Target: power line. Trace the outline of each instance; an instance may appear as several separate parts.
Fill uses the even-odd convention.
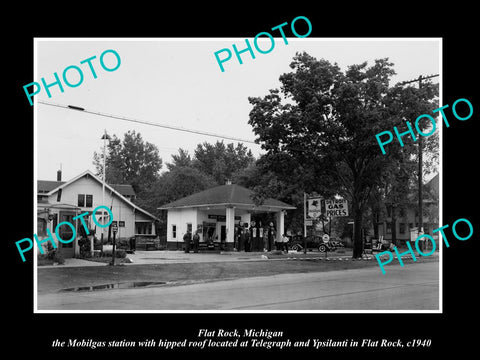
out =
[[[436,74],[434,75],[423,76],[421,75],[416,79],[408,81],[404,81],[397,84],[399,85],[403,85],[416,82],[420,82],[420,84],[422,80],[429,79],[435,77],[439,77],[439,74]]]
[[[86,110],[85,108],[72,105],[65,105],[46,102],[38,100],[38,103],[46,105],[51,106],[62,108],[70,110],[81,111],[89,114],[112,118],[114,119],[131,122],[164,128],[191,133],[215,137],[225,139],[249,143],[259,145],[254,141],[240,138],[224,135],[207,132],[193,129],[189,129],[181,127],[165,124],[161,124],[148,121],[129,118],[128,117],[111,114],[104,113],[96,111]]]

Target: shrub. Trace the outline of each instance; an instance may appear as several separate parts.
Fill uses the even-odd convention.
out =
[[[122,238],[116,240],[116,244],[118,249],[130,249],[129,240],[130,239]]]
[[[90,239],[87,238],[87,237],[83,237],[77,241],[80,247],[80,257],[84,258],[91,257],[91,251],[90,253],[91,248]]]
[[[55,252],[55,253],[53,257],[54,264],[56,261],[59,264],[64,264],[65,262],[65,260],[63,256],[60,252],[56,251]]]
[[[127,255],[126,251],[122,249],[116,249],[115,252],[115,258],[125,258]],[[103,251],[102,257],[111,257],[112,255],[112,250],[105,250],[107,251]]]

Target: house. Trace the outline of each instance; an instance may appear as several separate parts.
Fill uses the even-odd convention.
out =
[[[56,242],[64,257],[71,257],[78,256],[80,252],[78,241],[83,233],[83,227],[80,219],[73,220],[74,217],[89,211],[89,215],[84,217],[86,223],[98,239],[107,238],[108,229],[97,228],[91,218],[93,210],[103,204],[111,209],[113,216],[112,224],[117,227],[116,239],[128,239],[132,237],[156,237],[155,223],[156,217],[136,205],[131,201],[135,199],[135,193],[131,185],[115,185],[105,184],[105,197],[103,202],[103,181],[88,170],[66,182],[61,180],[61,171],[57,172],[57,181],[37,180],[37,234],[39,238],[47,236],[46,230],[47,228],[54,234],[57,224],[67,221],[73,224],[76,228],[77,238],[70,243],[65,244]],[[59,231],[60,238],[67,239],[72,238],[72,230],[67,226],[60,226]],[[100,211],[97,215],[101,220],[102,215]],[[105,219],[107,223],[110,219]]]
[[[193,232],[198,231],[200,238],[200,243],[214,242],[222,244],[226,250],[232,250],[234,246],[234,236],[236,231],[240,226],[244,228],[253,227],[252,218],[255,214],[268,212],[275,213],[276,235],[279,240],[284,231],[284,217],[286,210],[296,208],[276,199],[267,199],[260,205],[255,204],[252,199],[253,191],[236,184],[227,183],[226,185],[217,186],[191,195],[157,208],[167,211],[167,249],[182,249],[184,234],[188,231]],[[263,236],[263,229],[255,228],[253,236],[258,237]]]
[[[438,233],[434,234],[431,232],[439,227],[439,175],[437,174],[428,182],[424,185],[423,198],[423,226],[425,234],[429,234],[436,238],[438,237]],[[418,219],[418,198],[412,193],[407,195],[406,203],[397,213],[395,224],[396,236],[397,240],[406,241],[412,239],[411,230],[415,230],[419,226]],[[392,218],[391,207],[386,206],[385,216],[377,223],[379,236],[383,236],[383,240],[392,240],[393,223]],[[413,240],[417,239],[415,235]]]

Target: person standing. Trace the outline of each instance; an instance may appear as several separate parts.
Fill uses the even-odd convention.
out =
[[[184,247],[185,253],[189,253],[190,249],[191,235],[191,233],[188,229],[187,232],[184,236],[183,238],[184,242]]]
[[[287,254],[288,252],[288,246],[289,240],[288,236],[285,235],[287,234],[283,234],[282,239],[283,245],[283,249]]]
[[[234,251],[238,251],[238,240],[239,236],[238,231],[238,227],[235,227],[234,238]]]
[[[255,222],[252,222],[251,225],[250,229],[250,233],[251,251],[254,252],[259,251],[258,240],[257,233],[257,229],[255,226],[254,228]]]
[[[245,252],[250,252],[251,248],[251,240],[250,233],[248,229],[245,229]]]
[[[198,231],[197,229],[193,237],[193,243],[194,253],[198,253],[199,249],[199,243],[200,237]]]
[[[242,227],[240,227],[239,230],[239,249],[237,250],[241,251],[245,250],[245,233]]]
[[[269,240],[268,235],[268,230],[266,227],[263,232],[263,242],[264,252],[267,252],[268,250],[268,246],[269,248],[268,244]]]

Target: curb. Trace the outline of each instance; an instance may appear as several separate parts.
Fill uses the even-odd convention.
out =
[[[278,258],[273,258],[263,257],[263,259],[274,260],[307,260],[328,261],[366,261],[375,260],[377,259],[373,256],[365,256],[367,257],[357,258],[357,259],[350,257],[334,257],[328,258],[320,257],[314,257],[298,258],[294,257]],[[412,260],[413,258],[412,256],[408,256],[406,257],[402,257],[402,260]],[[398,257],[394,255],[394,259],[398,259]]]

